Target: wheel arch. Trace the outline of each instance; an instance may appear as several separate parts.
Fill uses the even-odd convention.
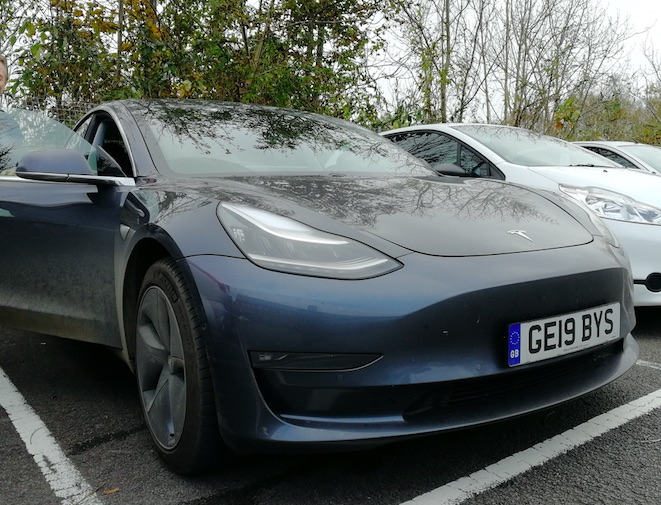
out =
[[[152,264],[161,259],[172,256],[164,245],[153,238],[145,238],[134,247],[125,268],[122,298],[122,304],[123,324],[125,336],[125,347],[126,357],[132,370],[135,353],[135,339],[136,321],[135,317],[139,302],[138,298],[141,285],[147,271]]]
[[[183,275],[191,294],[195,299],[195,305],[198,311],[198,315],[205,328],[207,324],[199,293],[188,264],[182,257],[178,249],[174,244],[168,246],[153,236],[143,238],[137,243],[131,252],[125,268],[122,291],[122,320],[125,342],[125,358],[132,370],[135,351],[136,314],[139,302],[139,294],[142,282],[148,269],[156,262],[165,258],[173,258]]]

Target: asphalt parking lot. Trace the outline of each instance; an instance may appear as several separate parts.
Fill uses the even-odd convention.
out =
[[[120,504],[261,505],[332,504],[435,505],[455,503],[476,504],[661,504],[661,355],[661,309],[647,308],[637,310],[638,324],[634,332],[641,349],[639,363],[621,379],[594,393],[547,411],[483,427],[398,443],[365,452],[324,455],[252,457],[238,458],[200,477],[184,478],[168,471],[157,457],[142,420],[133,378],[121,361],[101,347],[41,335],[0,328],[0,502],[4,505],[41,504]]]

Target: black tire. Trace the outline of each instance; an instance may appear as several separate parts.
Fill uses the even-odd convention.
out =
[[[181,273],[174,260],[168,258],[160,260],[152,265],[147,272],[140,288],[136,322],[136,336],[135,367],[142,409],[148,428],[159,454],[169,468],[178,473],[185,474],[197,473],[212,468],[220,452],[225,450],[220,440],[211,374],[205,345],[203,324],[195,308],[191,294]]]

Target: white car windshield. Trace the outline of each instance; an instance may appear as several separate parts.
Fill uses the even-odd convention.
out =
[[[644,144],[626,144],[619,147],[621,150],[637,157],[653,167],[659,169],[661,172],[661,148],[655,146]]]
[[[486,146],[509,163],[528,166],[588,166],[619,167],[619,165],[597,154],[563,140],[519,128],[490,125],[455,125],[453,128],[473,138]]]

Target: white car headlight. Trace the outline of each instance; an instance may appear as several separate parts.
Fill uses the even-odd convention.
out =
[[[600,218],[647,224],[661,225],[661,208],[648,204],[637,201],[625,195],[599,188],[589,187],[575,187],[560,185],[560,189],[565,193],[577,200],[597,214]]]
[[[401,264],[395,260],[372,248],[354,240],[320,231],[292,219],[246,205],[223,203],[218,207],[217,213],[220,221],[234,242],[247,258],[263,268],[289,273],[341,279],[363,279],[382,275],[401,268]]]

